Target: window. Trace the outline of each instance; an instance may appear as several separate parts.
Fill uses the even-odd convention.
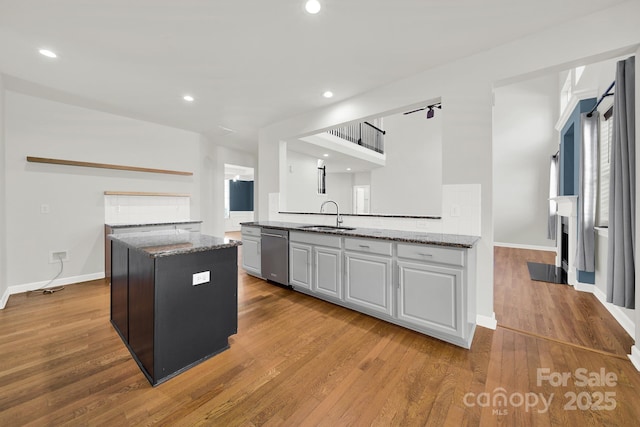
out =
[[[609,218],[609,184],[610,168],[611,146],[613,131],[613,118],[607,114],[600,114],[599,158],[599,168],[598,199],[596,217],[596,224],[602,226],[607,226]],[[605,120],[605,116],[610,118]]]

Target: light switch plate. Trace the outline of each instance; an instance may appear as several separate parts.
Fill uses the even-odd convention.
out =
[[[194,286],[210,282],[210,271],[203,271],[205,272],[201,272],[193,274],[192,279],[192,285]]]

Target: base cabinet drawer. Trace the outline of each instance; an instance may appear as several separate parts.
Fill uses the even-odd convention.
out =
[[[365,254],[346,252],[345,255],[345,294],[344,301],[353,305],[358,306],[369,311],[379,312],[391,316],[393,311],[391,278],[392,260],[390,257],[385,257]]]
[[[397,249],[397,253],[399,258],[413,259],[422,262],[437,263],[441,263],[461,266],[465,266],[465,252],[461,249],[440,247],[432,245],[420,245],[398,244]]]
[[[399,319],[422,329],[435,331],[456,336],[461,336],[465,333],[464,299],[462,282],[463,278],[463,271],[459,269],[435,265],[421,264],[399,261],[398,311],[397,315]]]

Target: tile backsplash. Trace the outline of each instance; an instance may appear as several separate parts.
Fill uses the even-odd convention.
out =
[[[105,223],[110,224],[137,224],[166,222],[187,221],[191,220],[190,215],[190,197],[168,196],[155,196],[105,195]]]

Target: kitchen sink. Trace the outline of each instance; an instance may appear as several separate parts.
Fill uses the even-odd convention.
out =
[[[307,226],[304,226],[298,227],[303,230],[318,231],[335,232],[353,230],[356,228],[348,227],[341,227],[322,225],[311,225]]]

